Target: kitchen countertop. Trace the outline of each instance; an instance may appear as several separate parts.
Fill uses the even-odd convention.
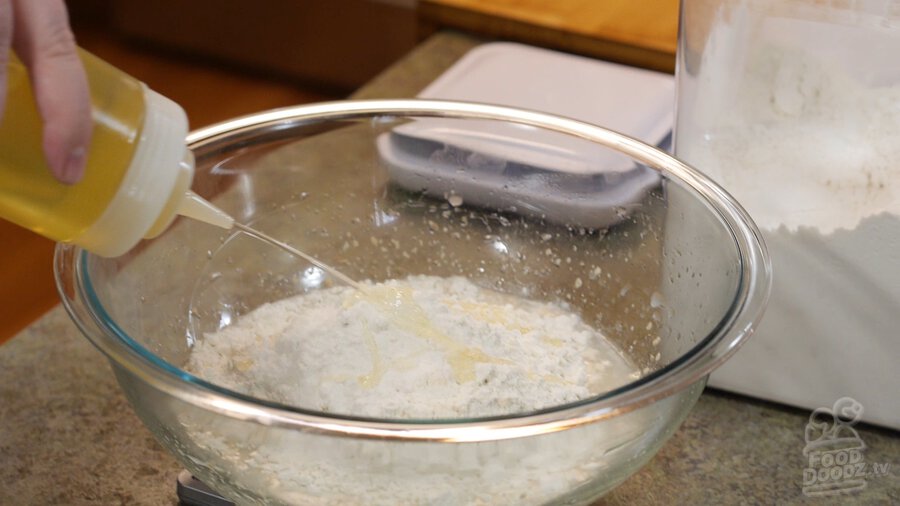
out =
[[[181,466],[161,448],[134,415],[120,391],[104,358],[76,329],[61,307],[56,307],[0,349],[0,504],[176,504],[175,478]],[[707,390],[679,430],[647,466],[598,503],[610,505],[629,504],[740,503],[891,504],[900,502],[900,433],[867,426],[855,427],[867,448],[863,459],[869,466],[890,464],[889,474],[867,479],[866,488],[851,495],[812,500],[801,494],[804,471],[804,431],[809,412]],[[480,41],[462,34],[440,33],[423,42],[416,50],[362,88],[353,98],[393,98],[413,95]]]

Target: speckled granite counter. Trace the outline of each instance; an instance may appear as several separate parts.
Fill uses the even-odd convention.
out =
[[[105,359],[82,337],[59,306],[0,349],[0,504],[136,504],[159,505],[177,503],[174,484],[180,466],[156,442],[135,417],[119,391]],[[600,504],[823,504],[900,504],[900,434],[870,427],[856,427],[867,448],[863,458],[871,470],[889,464],[888,474],[869,477],[864,490],[836,497],[809,499],[800,492],[807,462],[803,454],[805,426],[810,413],[714,392],[706,392],[676,435],[647,466],[606,497]],[[446,32],[432,38],[356,94],[356,99],[412,96],[479,41]]]

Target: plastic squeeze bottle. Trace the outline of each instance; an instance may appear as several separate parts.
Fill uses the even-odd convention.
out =
[[[79,51],[89,82],[93,111],[94,128],[83,179],[74,185],[63,185],[52,176],[42,151],[42,125],[24,65],[12,54],[8,68],[8,88],[5,111],[0,122],[0,216],[53,240],[74,243],[101,256],[118,256],[129,250],[142,238],[152,238],[163,232],[179,213],[226,228],[234,225],[231,218],[189,190],[194,173],[194,159],[185,142],[188,128],[187,116],[180,106],[150,89],[144,84],[87,52]]]

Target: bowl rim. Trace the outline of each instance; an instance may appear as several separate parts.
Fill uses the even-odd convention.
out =
[[[406,117],[433,117],[508,121],[572,135],[612,148],[684,185],[702,198],[730,232],[740,259],[737,294],[728,311],[712,331],[689,350],[663,368],[612,391],[574,403],[521,414],[464,419],[414,420],[363,418],[323,413],[261,400],[208,383],[162,360],[130,338],[104,313],[85,273],[89,253],[76,246],[59,243],[55,251],[54,270],[57,287],[67,312],[82,332],[117,367],[123,368],[151,386],[192,405],[233,418],[268,425],[338,435],[365,438],[462,442],[495,440],[530,436],[567,429],[628,413],[685,389],[703,379],[735,352],[749,337],[762,316],[771,288],[771,263],[762,235],[747,212],[725,190],[697,170],[657,148],[611,130],[569,118],[524,109],[470,102],[412,99],[354,100],[327,102],[275,109],[232,119],[193,131],[186,140],[192,150],[208,149],[305,124],[327,121]]]

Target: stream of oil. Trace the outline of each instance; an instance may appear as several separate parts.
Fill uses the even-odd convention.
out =
[[[233,227],[247,234],[279,248],[291,254],[304,259],[356,290],[356,295],[380,308],[397,328],[407,331],[429,342],[443,352],[452,370],[455,381],[461,383],[475,380],[475,366],[479,363],[508,363],[503,359],[492,357],[483,352],[480,348],[462,345],[434,326],[422,307],[414,301],[410,289],[402,287],[395,288],[385,285],[367,286],[359,283],[337,269],[318,259],[288,244],[251,227],[235,222]],[[373,355],[373,371],[363,386],[372,387],[384,372],[379,357],[377,347],[373,341],[369,346]]]
[[[365,288],[354,280],[337,269],[298,249],[293,247],[286,243],[253,228],[234,221],[233,227],[247,234],[284,250],[293,255],[304,259],[353,288],[360,292],[364,292]]]

